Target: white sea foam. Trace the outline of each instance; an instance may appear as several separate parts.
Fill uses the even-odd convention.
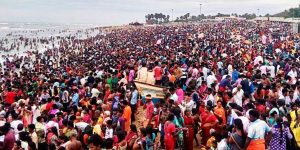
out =
[[[0,30],[7,30],[11,28],[8,27],[0,27]]]
[[[11,44],[15,42],[20,43],[20,37],[28,38],[32,40],[32,39],[43,38],[57,37],[58,36],[62,37],[71,36],[75,36],[79,39],[84,39],[88,37],[96,36],[99,32],[97,29],[96,31],[86,30],[95,27],[100,27],[95,25],[89,24],[58,24],[42,23],[44,24],[38,23],[33,23],[28,22],[24,23],[0,23],[0,40],[6,39],[10,42],[4,44],[3,46],[10,49]],[[24,42],[19,46],[19,50],[14,49],[8,52],[4,52],[4,51],[0,49],[0,62],[4,62],[3,61],[2,55],[8,56],[15,55],[21,56],[25,56],[27,51],[37,50],[40,52],[44,52],[47,48],[51,48],[54,43],[55,47],[59,47],[57,38],[54,42],[49,42],[49,45],[37,43],[37,46],[32,49],[28,46],[24,48]]]

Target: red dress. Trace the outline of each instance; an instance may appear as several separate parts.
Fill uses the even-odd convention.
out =
[[[254,98],[257,99],[263,99],[264,98],[266,93],[264,89],[263,88],[260,92],[260,93],[255,92],[254,94]]]
[[[206,144],[207,141],[210,136],[210,133],[209,132],[211,128],[214,128],[212,127],[204,127],[204,125],[209,123],[213,124],[213,123],[217,122],[217,119],[215,115],[213,114],[208,114],[207,112],[203,112],[201,115],[202,123],[203,137],[202,141],[203,141],[202,143]]]
[[[265,113],[266,111],[266,107],[267,106],[263,105],[260,104],[256,106],[256,109],[261,113]]]
[[[184,116],[184,123],[187,128],[188,128],[188,132],[187,132],[185,137],[184,140],[184,149],[187,150],[193,150],[193,144],[194,136],[193,119],[192,117]]]
[[[108,98],[111,93],[111,91],[109,89],[105,91],[104,100],[105,104],[108,100]]]
[[[5,98],[7,104],[11,104],[14,103],[16,95],[14,92],[7,92],[6,96],[6,100]]]
[[[174,123],[173,123],[169,121],[167,121],[164,126],[164,130],[165,136],[164,135],[165,149],[168,150],[174,150],[175,148],[175,139],[173,135],[175,133],[176,129]]]

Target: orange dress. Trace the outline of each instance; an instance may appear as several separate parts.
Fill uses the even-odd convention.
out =
[[[216,107],[214,111],[216,115],[217,114],[220,118],[221,116],[223,123],[221,124],[226,124],[226,120],[225,111],[223,107],[220,108]]]
[[[249,145],[246,150],[265,150],[265,140],[263,139],[259,139],[255,140],[251,140],[250,144]]]
[[[175,75],[171,75],[169,78],[169,81],[173,83],[177,80],[176,79]]]
[[[127,105],[124,109],[123,113],[123,117],[125,120],[125,131],[129,131],[129,130],[131,123],[131,114],[132,112],[130,106]]]

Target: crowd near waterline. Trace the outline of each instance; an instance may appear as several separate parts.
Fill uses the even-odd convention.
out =
[[[91,28],[81,32],[63,36],[36,37],[19,36],[17,32],[7,34],[0,41],[0,51],[2,60],[0,78],[0,149],[17,150],[100,150],[104,149],[123,150],[172,150],[177,149],[190,150],[194,149],[211,150],[292,150],[300,149],[300,98],[299,61],[300,47],[299,34],[291,32],[291,24],[276,22],[259,22],[231,20],[232,21],[174,24],[151,26],[127,26],[104,28]],[[144,94],[142,89],[135,84],[136,81],[143,84],[163,89],[163,98],[157,99],[157,94]],[[37,35],[45,30],[28,31]],[[22,52],[22,55],[13,54],[12,51]],[[81,34],[90,35],[79,38]]]

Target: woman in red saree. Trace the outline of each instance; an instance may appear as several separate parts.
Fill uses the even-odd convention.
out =
[[[185,135],[186,135],[184,139],[184,149],[187,150],[193,150],[194,133],[194,121],[192,117],[191,116],[191,112],[190,110],[186,110],[185,112],[184,121],[184,126],[188,129]]]
[[[132,124],[130,126],[130,132],[129,130],[128,134],[125,139],[127,143],[127,149],[132,149],[135,141],[138,137],[138,134],[136,125]]]
[[[205,97],[206,89],[207,91],[207,86],[206,81],[202,81],[202,83],[198,92],[199,92],[201,98],[204,98]]]
[[[210,129],[214,128],[218,122],[218,121],[215,115],[211,112],[213,108],[212,106],[208,105],[207,105],[205,110],[202,114],[201,112],[202,127],[201,127],[203,131],[202,139],[202,143],[206,144],[207,141],[210,136],[210,132],[209,134]]]
[[[254,94],[254,98],[257,99],[264,99],[266,91],[265,93],[265,91],[263,87],[263,84],[259,84],[257,89],[255,93]]]
[[[176,138],[175,139],[176,132],[175,134],[176,130],[175,125],[173,122],[174,118],[174,114],[169,114],[168,118],[164,125],[164,133],[165,133],[164,137],[165,149],[168,150],[174,150],[175,148],[175,144]]]
[[[109,98],[109,96],[111,93],[111,92],[110,88],[108,84],[106,84],[105,86],[105,90],[104,101],[105,105],[108,100]]]

